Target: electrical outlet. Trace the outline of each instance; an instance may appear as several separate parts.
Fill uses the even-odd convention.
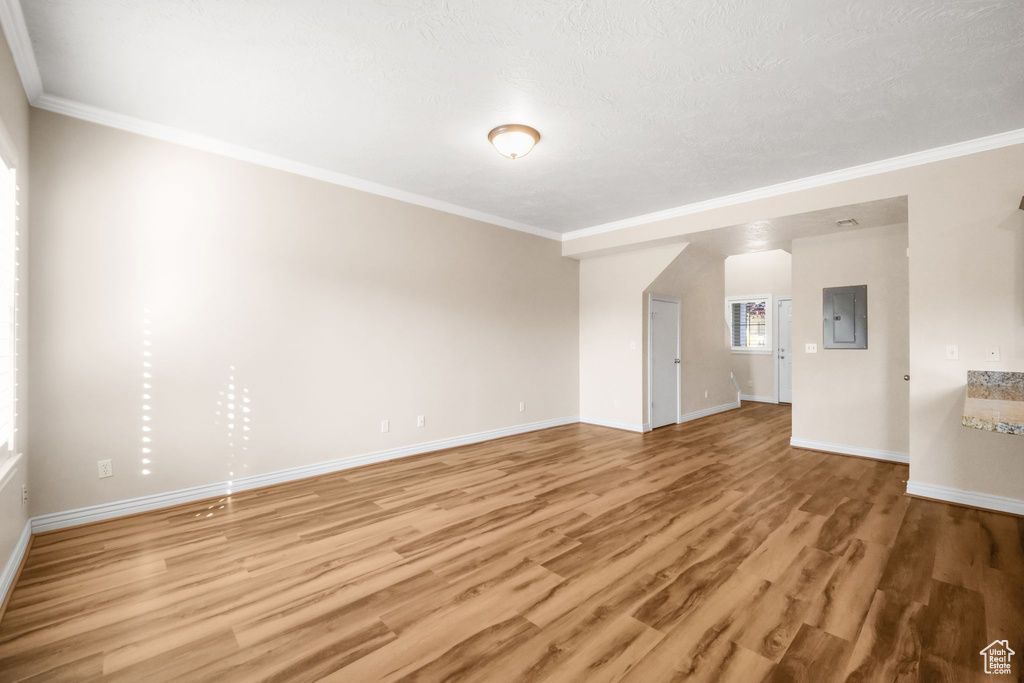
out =
[[[991,362],[1000,362],[1000,346],[991,346],[986,348],[986,361]]]
[[[417,418],[417,427],[424,427],[425,425],[425,416],[421,415],[420,414]]]
[[[635,351],[636,349],[636,342],[634,341],[630,341],[629,346],[629,348],[631,351]]]
[[[28,488],[26,484],[22,484],[22,506],[26,506],[28,502]]]
[[[521,401],[519,404],[519,412],[524,412],[526,408],[526,406],[525,402]]]
[[[805,345],[805,353],[817,353],[817,343],[809,343]]]
[[[97,462],[98,468],[98,478],[105,478],[112,477],[113,473],[112,468],[112,461],[108,459],[109,460],[102,460]]]
[[[381,423],[381,433],[388,433],[390,429],[389,420],[382,420]]]
[[[704,397],[706,400],[709,396],[709,391],[707,390],[706,389],[704,393]]]
[[[946,345],[946,360],[958,360],[959,356],[959,351],[957,345]]]

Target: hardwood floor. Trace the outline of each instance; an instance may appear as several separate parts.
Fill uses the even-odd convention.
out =
[[[759,681],[985,680],[979,650],[999,637],[1024,654],[1024,520],[905,497],[906,466],[789,448],[790,413],[787,407],[758,404],[642,436],[589,425],[573,425],[352,470],[37,537],[0,626],[0,680],[201,680]],[[1021,680],[1019,659],[1001,680]]]

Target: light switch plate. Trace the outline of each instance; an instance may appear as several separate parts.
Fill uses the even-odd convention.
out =
[[[957,345],[946,345],[946,360],[958,360],[959,356],[959,350]]]
[[[989,362],[1000,362],[1000,346],[991,346],[986,348],[986,360]]]
[[[805,345],[805,353],[817,353],[817,343],[809,343]]]
[[[389,422],[389,420],[382,420],[381,423],[381,433],[388,433],[390,429]]]

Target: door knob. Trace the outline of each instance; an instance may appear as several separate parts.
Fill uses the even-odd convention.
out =
[[[910,380],[910,376],[909,374],[905,374],[903,377],[903,378],[905,381],[909,381]]]
[[[677,358],[674,362],[677,364],[681,363],[681,360]]]

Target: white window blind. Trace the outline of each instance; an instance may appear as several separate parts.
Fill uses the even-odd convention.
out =
[[[6,459],[14,449],[16,365],[15,361],[16,291],[16,221],[17,194],[16,172],[0,161],[0,461]]]
[[[730,347],[732,351],[740,353],[770,353],[772,344],[771,295],[746,297],[730,297],[726,299],[726,315],[730,333]]]

